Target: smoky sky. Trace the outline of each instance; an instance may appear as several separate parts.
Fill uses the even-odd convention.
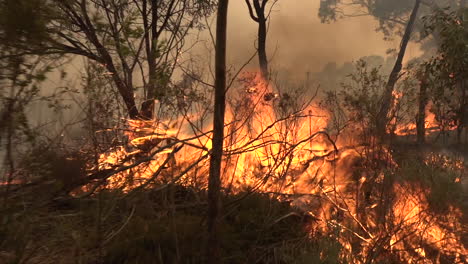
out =
[[[302,75],[306,72],[316,72],[321,70],[323,66],[330,62],[342,63],[356,60],[363,56],[376,55],[386,56],[386,50],[398,48],[401,39],[397,36],[391,41],[384,41],[382,33],[375,30],[379,23],[371,17],[345,18],[329,24],[323,24],[318,17],[319,0],[279,0],[271,14],[267,44],[267,50],[271,65],[274,69]],[[229,63],[233,65],[241,65],[254,53],[257,27],[256,23],[249,17],[247,8],[244,0],[232,0],[230,4],[228,26],[228,54]],[[420,51],[416,44],[411,44],[408,49],[406,59],[419,55]],[[256,68],[256,59],[249,67]]]
[[[271,12],[267,42],[267,53],[272,70],[287,72],[290,76],[299,78],[304,77],[306,72],[319,72],[327,63],[334,62],[338,65],[356,60],[365,56],[375,55],[386,56],[387,49],[398,49],[401,38],[397,36],[391,41],[384,41],[382,32],[376,32],[378,22],[372,17],[345,18],[332,23],[326,24],[321,23],[318,14],[320,0],[279,0]],[[228,65],[236,69],[242,66],[254,54],[257,36],[257,23],[250,18],[245,0],[231,0],[229,4],[228,31]],[[206,69],[208,64],[213,65],[214,53],[213,43],[208,30],[206,29],[198,34],[195,29],[187,41],[187,48],[189,55],[184,55],[184,59],[191,57],[198,68]],[[82,71],[83,59],[75,58],[65,67],[70,76],[79,79]],[[407,50],[405,61],[421,54],[417,44],[411,43]],[[216,14],[207,20],[212,24],[211,34],[215,34]],[[256,56],[248,66],[250,70],[258,68]],[[59,74],[50,74],[51,79],[56,81]],[[180,78],[180,72],[173,75],[176,80]],[[199,43],[192,46],[195,41]],[[74,80],[75,84],[80,81]]]
[[[320,0],[279,0],[271,13],[267,44],[267,51],[270,62],[270,67],[275,71],[286,72],[288,77],[300,79],[304,78],[307,72],[320,72],[329,62],[335,62],[338,66],[346,62],[354,61],[364,56],[377,55],[386,56],[386,50],[391,48],[397,49],[401,40],[398,36],[392,41],[384,41],[382,33],[374,31],[378,25],[376,20],[370,17],[347,18],[328,24],[322,24],[317,16]],[[244,0],[230,0],[228,26],[228,66],[238,70],[254,54],[257,35],[257,24],[250,17]],[[53,93],[56,87],[65,86],[78,88],[82,86],[83,58],[75,57],[63,66],[68,75],[66,79],[61,80],[59,70],[51,73],[42,90],[45,95]],[[199,35],[193,32],[190,38],[197,38],[200,43],[192,47],[189,52],[198,68],[206,69],[210,63],[212,72],[214,53],[214,47],[208,30],[203,30]],[[45,117],[52,116],[51,112],[43,107],[37,107],[33,112],[33,119],[38,123],[44,122]],[[418,44],[410,44],[406,55],[405,60],[420,55]],[[255,57],[247,69],[252,70],[257,68],[257,58]],[[215,25],[216,13],[209,20]],[[174,76],[175,82],[180,77],[180,73]],[[206,82],[213,82],[208,76]],[[75,115],[74,110],[66,111]],[[188,40],[188,48],[192,41]],[[216,30],[212,27],[213,35]]]
[[[376,32],[378,22],[370,16],[341,19],[333,23],[325,24],[321,23],[318,14],[320,0],[279,0],[273,9],[270,18],[267,42],[267,54],[273,71],[287,72],[290,77],[301,78],[308,72],[319,72],[330,62],[335,62],[338,66],[346,62],[351,62],[365,56],[378,55],[385,57],[387,49],[398,49],[401,38],[397,36],[391,41],[384,41],[382,32]],[[231,0],[229,6],[228,29],[228,66],[238,70],[254,54],[257,36],[257,23],[250,18],[245,0]],[[194,31],[187,42],[188,55],[184,55],[184,60],[190,56],[194,58],[193,63],[205,70],[211,63],[211,72],[214,58],[214,47],[208,30],[206,29],[198,34]],[[79,86],[83,65],[83,58],[74,58],[64,68],[69,74],[66,83]],[[407,50],[405,61],[421,54],[418,44],[411,43]],[[58,76],[61,75],[57,72],[48,76],[53,83],[60,83]],[[211,32],[215,34],[216,14],[207,20],[212,24]],[[247,67],[250,70],[258,68],[256,56]],[[193,39],[198,39],[198,44],[192,46]],[[180,73],[173,76],[176,81],[180,77]],[[47,85],[53,87],[57,85]]]

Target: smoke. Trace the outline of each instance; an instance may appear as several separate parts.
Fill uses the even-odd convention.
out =
[[[318,17],[320,1],[302,0],[279,0],[271,12],[267,44],[267,52],[271,68],[276,72],[291,79],[303,80],[308,72],[312,73],[321,71],[328,63],[334,63],[339,67],[347,62],[355,61],[364,56],[376,55],[386,57],[387,49],[398,49],[400,39],[397,35],[393,41],[384,41],[384,34],[375,31],[379,24],[373,17],[359,17],[342,19],[330,24],[323,24]],[[233,74],[253,56],[252,62],[247,66],[247,70],[257,70],[258,66],[255,50],[257,35],[257,23],[250,18],[246,4],[244,0],[230,0],[228,24],[228,63]],[[205,80],[211,84],[212,80],[208,72],[213,70],[214,52],[213,40],[209,31],[215,37],[216,14],[207,20],[212,24],[209,28],[199,32],[195,29],[191,34],[186,44],[187,49],[196,43],[181,60],[193,59],[193,64],[204,72]],[[59,84],[81,87],[81,82],[83,63],[82,58],[75,58],[65,65],[64,70],[69,73],[65,80],[61,80],[58,71],[48,75],[49,79],[45,82],[43,92],[49,95]],[[42,108],[34,111],[36,123],[42,123],[53,115],[51,111]],[[420,55],[419,44],[412,43],[408,49],[406,56],[406,60]],[[182,76],[182,71],[176,71],[174,78],[176,83]]]
[[[334,23],[322,24],[318,16],[320,1],[300,0],[279,0],[271,13],[267,44],[267,50],[271,66],[274,70],[287,72],[290,77],[303,78],[307,72],[319,72],[328,62],[334,62],[340,65],[346,62],[354,61],[364,56],[377,55],[386,57],[386,51],[390,49],[398,49],[400,40],[397,35],[393,41],[384,41],[383,33],[375,31],[379,24],[373,17],[358,17],[341,19]],[[229,64],[239,66],[246,62],[255,51],[257,24],[249,16],[245,1],[241,0],[231,1],[229,18],[228,38]],[[420,55],[419,44],[411,44],[408,50],[406,60]],[[257,64],[256,57],[250,66],[254,68]]]

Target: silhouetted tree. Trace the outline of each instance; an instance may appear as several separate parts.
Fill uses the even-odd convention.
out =
[[[267,23],[269,16],[269,12],[267,8],[266,9],[269,0],[245,0],[249,11],[250,16],[254,21],[258,23],[258,45],[257,49],[259,61],[259,64],[263,78],[267,81],[269,77],[268,60],[266,52],[267,28]],[[277,0],[273,0],[270,6],[274,6]]]
[[[207,223],[208,239],[206,252],[207,262],[211,264],[220,263],[219,256],[219,250],[217,230],[217,225],[220,207],[221,171],[221,167],[223,152],[224,130],[224,120],[226,104],[226,55],[227,33],[227,20],[228,4],[229,0],[219,0],[218,5],[216,35],[215,70],[215,93],[214,104],[213,127],[213,133],[211,154],[208,185],[208,219]]]

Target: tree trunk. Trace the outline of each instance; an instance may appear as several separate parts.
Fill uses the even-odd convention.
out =
[[[122,97],[125,104],[128,112],[131,119],[136,119],[140,117],[139,112],[136,105],[133,92],[131,87],[128,87],[121,78],[117,75],[117,71],[114,66],[111,62],[111,60],[110,59],[110,63],[107,64],[107,68],[109,72],[113,73],[112,78],[117,87],[117,88],[119,92]]]
[[[208,189],[208,207],[207,228],[208,242],[207,240],[206,257],[207,263],[211,264],[220,263],[219,249],[217,231],[217,225],[220,206],[220,202],[221,174],[221,167],[223,151],[224,127],[226,84],[226,57],[227,25],[228,0],[219,0],[218,3],[216,38],[215,65],[215,93],[214,104],[213,127],[212,147],[209,172]]]
[[[421,1],[422,0],[416,0],[415,5],[413,9],[408,23],[400,45],[400,50],[396,61],[393,69],[390,75],[382,97],[382,104],[379,112],[377,116],[376,127],[377,136],[381,139],[385,138],[386,132],[386,128],[388,121],[388,114],[392,104],[393,98],[393,93],[395,85],[399,77],[400,72],[402,68],[402,64],[406,49],[410,39],[411,35],[418,11]]]
[[[417,142],[420,144],[424,144],[425,142],[425,126],[426,112],[426,108],[428,103],[427,88],[428,84],[426,78],[427,75],[424,72],[420,77],[420,86],[418,102],[418,113],[416,119],[417,138]]]
[[[252,0],[252,5],[250,0],[245,0],[249,11],[250,16],[254,21],[258,23],[258,45],[257,49],[259,61],[259,64],[262,76],[266,80],[270,79],[269,78],[268,63],[266,51],[267,27],[267,14],[265,14],[266,6],[269,0],[262,0],[264,1],[256,0]]]
[[[104,46],[100,43],[94,33],[90,33],[90,38],[93,42],[97,49],[101,57],[101,63],[104,62],[108,71],[112,74],[112,78],[126,106],[128,112],[131,119],[135,119],[139,117],[139,112],[135,102],[134,95],[132,87],[127,86],[118,73],[111,56]]]
[[[156,77],[156,72],[155,57],[154,59],[152,54],[148,60],[149,79],[148,82],[146,86],[146,92],[145,99],[142,104],[141,107],[141,114],[142,118],[149,120],[151,120],[154,116],[155,98],[157,75]]]
[[[150,33],[148,29],[145,29],[145,45],[146,43],[149,77],[146,89],[145,101],[142,104],[141,109],[141,113],[142,117],[149,120],[154,117],[154,102],[156,95],[157,70],[156,63],[156,54],[158,38],[157,37],[158,5],[157,0],[151,0],[151,23],[149,27],[152,31]],[[145,22],[145,27],[148,27],[147,19]],[[143,5],[146,7],[146,0]]]
[[[268,80],[269,76],[268,63],[266,51],[266,46],[267,30],[266,21],[268,21],[264,17],[259,15],[259,19],[258,38],[258,51],[259,63],[262,75],[262,77],[266,80]]]

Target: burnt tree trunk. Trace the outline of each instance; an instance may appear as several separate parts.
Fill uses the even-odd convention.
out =
[[[410,18],[405,30],[400,46],[400,50],[397,59],[390,75],[382,97],[382,102],[380,110],[377,116],[376,127],[377,136],[381,139],[385,138],[386,132],[386,127],[389,119],[388,114],[391,108],[393,100],[393,93],[395,85],[399,77],[400,72],[402,68],[402,64],[408,43],[409,43],[412,31],[415,23],[421,0],[416,0],[415,5],[410,16]]]
[[[258,36],[258,51],[259,63],[262,75],[265,80],[268,80],[269,76],[268,63],[266,51],[266,36],[267,34],[266,19],[262,18],[259,23]]]
[[[266,6],[269,0],[253,0],[253,7],[249,0],[245,0],[248,8],[250,16],[254,21],[258,23],[258,45],[257,49],[259,61],[259,64],[262,76],[266,80],[268,80],[269,76],[268,63],[266,51],[267,27],[267,14],[265,14]]]
[[[227,25],[228,0],[219,0],[218,4],[216,34],[215,69],[215,91],[214,104],[213,127],[212,148],[210,162],[208,186],[208,207],[207,228],[208,242],[207,240],[206,257],[207,263],[213,264],[220,263],[217,229],[217,225],[220,205],[221,171],[221,167],[223,151],[224,127],[226,84],[226,57]]]
[[[426,109],[428,102],[428,96],[427,91],[428,85],[426,77],[428,76],[425,72],[420,75],[420,86],[418,102],[418,113],[416,117],[417,142],[420,144],[424,144],[425,142],[425,136],[426,132],[425,129]]]

